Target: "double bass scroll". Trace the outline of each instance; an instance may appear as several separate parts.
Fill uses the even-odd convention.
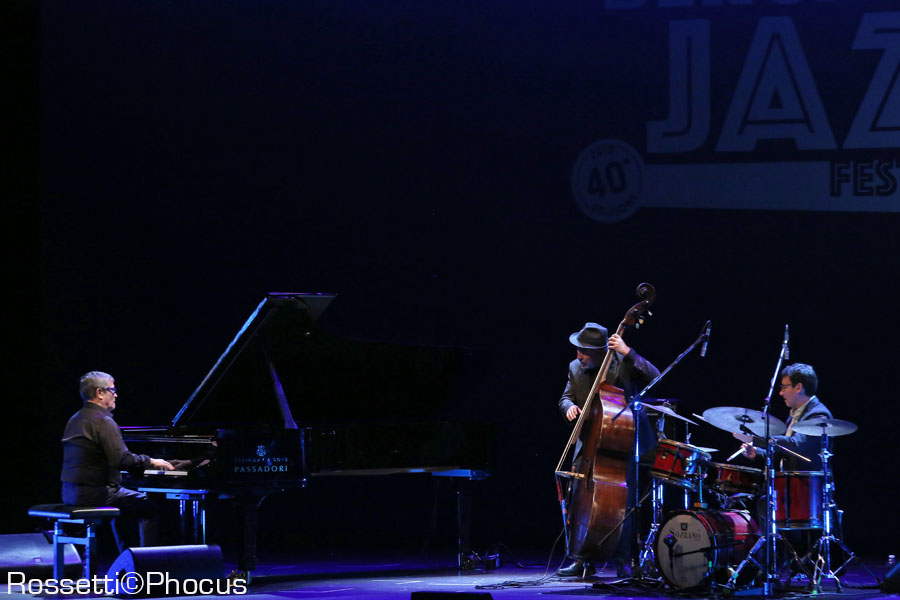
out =
[[[557,488],[567,534],[566,538],[568,553],[571,557],[594,561],[605,560],[612,556],[618,543],[627,505],[627,468],[631,455],[635,424],[631,410],[623,410],[626,404],[622,390],[606,381],[615,352],[609,347],[556,469]],[[628,310],[614,333],[621,336],[627,326],[639,327],[657,295],[654,287],[648,283],[640,283],[635,293],[642,300]],[[570,472],[563,469],[563,464],[583,431],[581,454]],[[570,505],[568,510],[562,484],[563,479],[569,480]]]

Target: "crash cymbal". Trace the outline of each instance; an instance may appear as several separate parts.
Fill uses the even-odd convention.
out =
[[[834,419],[812,419],[792,425],[792,431],[806,435],[821,436],[821,435],[834,436],[839,436],[853,433],[859,429],[857,425],[849,421]]]
[[[762,412],[738,407],[715,407],[702,412],[703,419],[712,425],[716,427],[732,433],[742,433],[746,434],[748,429],[755,436],[765,436],[765,423]],[[775,417],[768,415],[770,435],[783,435],[786,431],[786,425]]]
[[[658,405],[656,406],[647,404],[646,407],[651,410],[682,420],[695,425],[699,424],[687,418],[678,415],[675,411],[670,408],[666,406]]]

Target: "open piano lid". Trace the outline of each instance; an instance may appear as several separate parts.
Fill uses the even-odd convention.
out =
[[[455,395],[464,383],[458,378],[470,361],[468,350],[454,347],[414,345],[334,336],[320,329],[315,323],[334,298],[333,294],[267,293],[209,372],[172,421],[173,428],[210,429],[238,425],[244,428],[286,429],[317,422],[398,422],[442,418],[447,408],[455,408]]]
[[[312,336],[315,322],[334,298],[334,294],[287,293],[269,292],[262,300],[172,421],[172,426],[224,425],[236,423],[292,429],[297,428],[275,365],[285,362],[285,354],[296,354],[296,346],[301,345]]]

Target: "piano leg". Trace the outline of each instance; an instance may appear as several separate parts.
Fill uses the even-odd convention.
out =
[[[179,498],[178,502],[179,510],[179,516],[180,538],[183,541],[187,539],[186,535],[187,533],[186,516],[186,506],[187,500],[184,498]]]
[[[183,541],[189,540],[192,544],[206,544],[206,515],[205,506],[202,505],[203,497],[199,498],[190,494],[184,494],[179,499],[179,520],[181,539]],[[188,514],[190,514],[191,520],[191,534],[188,538]],[[188,502],[192,503],[190,513],[188,513],[187,506]]]
[[[468,479],[458,478],[454,478],[455,482],[457,501],[457,535],[458,567],[463,569],[471,552],[471,510],[472,506],[471,495],[471,481]]]
[[[258,521],[258,507],[264,498],[258,499],[251,497],[238,500],[242,523],[238,562],[238,570],[249,575],[257,566],[257,543]]]
[[[193,505],[193,528],[194,526],[193,539],[194,543],[206,544],[206,515],[205,506],[202,505],[202,501],[198,499],[194,499],[192,503]]]

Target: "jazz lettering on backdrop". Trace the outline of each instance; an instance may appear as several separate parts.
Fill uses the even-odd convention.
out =
[[[900,11],[856,12],[852,21],[840,20],[842,27],[852,27],[846,48],[835,47],[835,32],[828,28],[798,27],[799,16],[780,14],[747,19],[747,39],[714,38],[716,21],[713,17],[684,18],[685,7],[702,7],[707,16],[711,7],[754,5],[752,0],[643,0],[606,0],[605,7],[614,15],[636,10],[661,12],[670,7],[680,6],[679,17],[666,20],[667,54],[658,62],[668,64],[667,80],[659,83],[658,104],[668,108],[664,119],[644,119],[645,140],[599,139],[583,149],[574,162],[571,179],[572,195],[585,214],[601,222],[622,221],[641,206],[739,209],[900,212]],[[729,82],[716,68],[719,56],[741,61]],[[817,62],[819,72],[811,67],[809,52],[827,52],[830,60]],[[822,86],[837,77],[851,77],[853,86]],[[824,12],[838,2],[806,0]],[[770,6],[801,4],[801,0],[770,2]],[[771,152],[772,143],[790,146],[788,151]],[[821,70],[837,64],[844,70],[839,73]],[[833,123],[847,123],[838,130]],[[635,148],[644,145],[643,155]],[[727,17],[737,18],[733,9]]]

